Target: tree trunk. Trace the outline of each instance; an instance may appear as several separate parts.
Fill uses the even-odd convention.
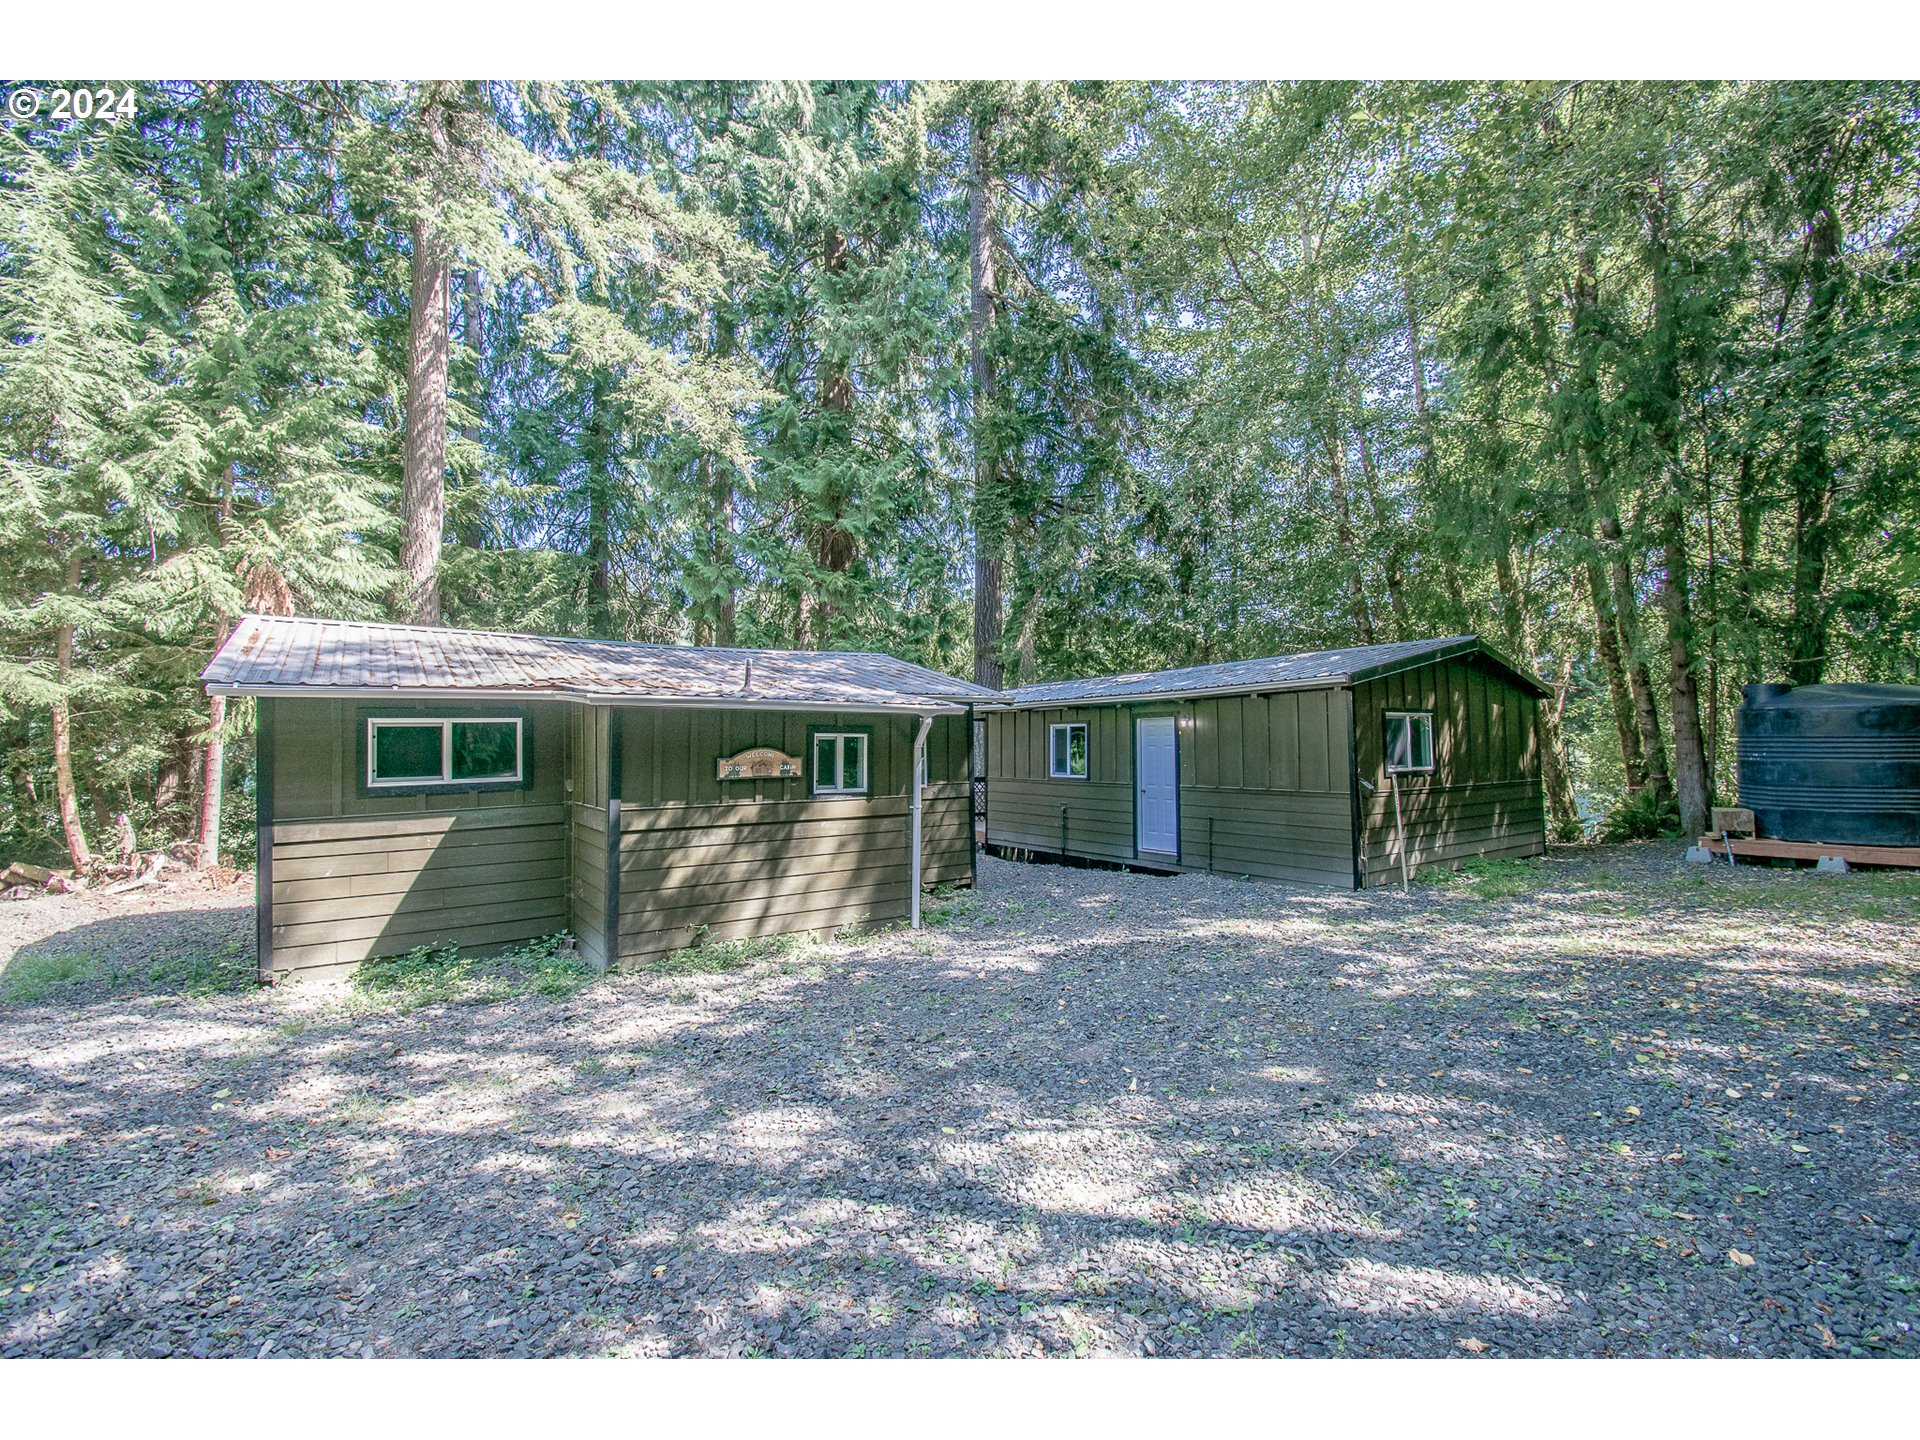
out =
[[[209,730],[205,753],[204,773],[196,868],[204,869],[217,865],[220,844],[224,779],[224,729],[227,707],[226,695],[214,694],[209,696]],[[226,642],[231,630],[231,619],[223,615],[218,618],[215,652]]]
[[[850,363],[844,354],[822,352],[819,363],[819,419],[816,431],[816,461],[826,478],[814,503],[814,514],[808,528],[808,541],[815,572],[810,604],[803,611],[810,633],[801,643],[823,649],[831,645],[833,622],[841,609],[845,579],[857,556],[857,538],[844,522],[851,497],[844,479],[852,445],[851,422],[853,391]],[[824,276],[839,276],[847,266],[846,236],[831,226],[825,233],[821,256]]]
[[[1584,566],[1590,603],[1594,614],[1596,648],[1607,677],[1610,701],[1628,789],[1637,790],[1646,783],[1646,768],[1640,733],[1622,659],[1618,624],[1602,564],[1598,559],[1589,559]]]
[[[468,402],[476,418],[462,430],[463,438],[475,446],[480,446],[486,394],[483,311],[485,278],[477,268],[468,268],[462,273],[463,343],[474,357],[474,390]],[[470,549],[483,549],[487,539],[487,526],[480,495],[464,497],[459,535],[461,544]],[[475,476],[476,490],[484,494],[484,474]]]
[[[449,351],[448,294],[450,267],[447,251],[430,223],[422,220],[413,226],[412,280],[407,359],[408,380],[400,561],[402,591],[395,598],[395,617],[412,624],[435,625],[442,623],[438,576],[446,513],[447,385]]]
[[[994,433],[998,418],[997,371],[992,349],[998,324],[999,297],[997,267],[1000,244],[998,208],[999,178],[994,170],[993,121],[990,115],[976,115],[971,122],[971,167],[969,212],[970,306],[968,334],[971,377],[971,437],[974,454],[974,680],[982,686],[998,690],[1004,684],[1000,648],[1003,625],[1003,571],[1007,515],[1001,480],[1000,442]]]
[[[1560,705],[1536,705],[1536,742],[1542,759],[1542,776],[1550,813],[1556,833],[1570,833],[1578,828],[1578,814],[1564,752],[1560,718]],[[1496,576],[1503,599],[1505,637],[1510,652],[1531,671],[1537,660],[1534,633],[1509,545],[1501,545],[1496,553]]]
[[[1680,398],[1679,363],[1675,287],[1677,263],[1667,242],[1667,214],[1663,190],[1658,188],[1647,215],[1654,313],[1652,342],[1656,348],[1648,403],[1650,427],[1666,472],[1660,507],[1664,574],[1660,595],[1667,626],[1670,674],[1670,702],[1674,741],[1674,783],[1685,834],[1702,834],[1708,822],[1711,799],[1693,651],[1694,626],[1691,608],[1686,528],[1687,482],[1677,434]]]
[[[401,517],[400,586],[393,608],[397,619],[416,624],[441,624],[439,569],[445,528],[448,384],[450,336],[450,252],[433,214],[423,212],[412,222],[411,299],[407,344],[407,408]],[[422,104],[418,120],[428,139],[434,166],[444,166],[449,156],[444,116],[438,102],[430,97]]]
[[[1378,471],[1367,428],[1363,423],[1359,431],[1362,478],[1376,532],[1386,537],[1383,567],[1394,640],[1413,639],[1413,631],[1404,596],[1404,547],[1399,523],[1385,512]]]
[[[82,825],[72,769],[70,715],[66,689],[71,684],[74,628],[71,624],[55,627],[56,676],[60,692],[52,707],[52,735],[54,750],[57,806],[72,865],[78,873],[90,868],[92,859]],[[66,570],[68,595],[77,595],[80,582],[80,563],[77,553],[68,558]]]
[[[1704,832],[1708,821],[1711,799],[1692,646],[1693,626],[1688,589],[1689,581],[1684,509],[1677,488],[1665,515],[1663,549],[1666,573],[1660,593],[1669,636],[1670,690],[1674,736],[1675,790],[1680,805],[1683,830],[1690,836]]]
[[[737,641],[737,614],[738,576],[734,553],[734,524],[736,499],[733,469],[724,461],[708,453],[704,458],[709,467],[711,504],[710,561],[720,588],[715,606],[714,643],[731,647]],[[714,350],[717,357],[731,356],[734,348],[734,325],[730,314],[722,310],[716,322]]]
[[[585,558],[587,569],[587,622],[590,634],[603,638],[612,637],[611,596],[611,473],[613,447],[610,387],[605,376],[596,370],[587,388],[587,403],[590,409],[584,428],[584,463],[587,506],[587,540]]]
[[[1646,661],[1638,618],[1640,603],[1633,579],[1621,524],[1609,501],[1603,506],[1600,529],[1612,552],[1608,567],[1613,604],[1623,644],[1628,686],[1639,734],[1645,787],[1661,798],[1673,795],[1654,690]]]
[[[1766,678],[1762,671],[1762,621],[1757,596],[1759,536],[1762,513],[1759,484],[1753,455],[1749,452],[1741,455],[1735,478],[1736,525],[1738,540],[1738,558],[1734,580],[1740,623],[1739,647],[1741,684],[1762,682]]]
[[[1829,613],[1824,592],[1832,541],[1836,477],[1829,447],[1828,393],[1833,365],[1834,331],[1843,277],[1838,259],[1843,238],[1831,176],[1822,184],[1809,235],[1807,257],[1808,306],[1805,336],[1806,367],[1790,483],[1794,499],[1794,554],[1787,679],[1796,684],[1820,683],[1828,658]]]
[[[1328,464],[1329,487],[1333,503],[1338,563],[1345,567],[1349,622],[1357,643],[1371,645],[1375,642],[1357,537],[1352,519],[1344,438],[1336,421],[1322,438]]]

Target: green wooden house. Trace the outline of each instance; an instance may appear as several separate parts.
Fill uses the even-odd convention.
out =
[[[995,852],[1089,860],[1171,871],[1209,870],[1270,880],[1358,888],[1401,875],[1401,836],[1409,870],[1475,857],[1542,854],[1546,829],[1535,715],[1547,688],[1472,636],[1293,654],[1249,661],[1027,686],[979,703],[987,733],[987,843]]]
[[[968,760],[972,705],[995,693],[884,655],[678,647],[336,621],[246,616],[202,676],[210,692],[255,697],[258,707],[258,952],[262,976],[337,968],[438,940],[491,949],[567,929],[595,965],[623,967],[693,943],[918,917],[922,887],[972,881],[973,850]]]

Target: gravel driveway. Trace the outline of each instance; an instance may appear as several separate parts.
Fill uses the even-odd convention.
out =
[[[1920,878],[1688,868],[1670,846],[1559,852],[1534,872],[1358,895],[982,861],[981,886],[930,929],[785,950],[726,974],[621,976],[572,995],[394,1010],[319,984],[191,997],[175,981],[249,941],[245,888],[171,892],[115,912],[82,896],[24,902],[0,913],[0,957],[21,946],[15,977],[71,956],[70,977],[0,1005],[0,1354],[1386,1354],[1920,1354],[1920,1095],[1910,1079],[1920,1027]]]

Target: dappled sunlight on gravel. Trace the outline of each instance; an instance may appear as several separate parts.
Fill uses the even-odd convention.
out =
[[[1525,1354],[1920,1354],[1920,1162],[1916,1162],[1920,880],[1698,870],[1649,845],[1560,853],[1531,869],[1360,895],[982,861],[980,893],[947,900],[938,926],[770,950],[731,972],[613,976],[572,995],[394,1008],[333,982],[197,997],[85,978],[0,1008],[0,1354],[1211,1354]],[[237,890],[140,918],[41,899],[9,913],[33,954],[230,945],[252,922]]]

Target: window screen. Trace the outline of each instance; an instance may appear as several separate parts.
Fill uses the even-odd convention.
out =
[[[1055,724],[1049,728],[1050,749],[1049,774],[1051,778],[1086,778],[1088,774],[1088,728],[1084,723]]]
[[[519,718],[451,719],[374,719],[368,719],[367,782],[369,788],[403,785],[413,788],[432,785],[455,787],[519,782],[524,776],[523,723]]]
[[[821,732],[813,737],[813,794],[865,793],[867,787],[867,735],[856,732],[837,733]]]
[[[443,726],[438,721],[427,724],[376,723],[372,731],[372,780],[376,783],[406,780],[440,780],[443,772]]]
[[[519,770],[519,725],[517,721],[451,721],[452,743],[451,778],[457,780],[493,780],[517,778]]]
[[[1385,751],[1388,771],[1392,773],[1415,772],[1430,772],[1434,768],[1431,712],[1390,712],[1385,716],[1386,730]]]

